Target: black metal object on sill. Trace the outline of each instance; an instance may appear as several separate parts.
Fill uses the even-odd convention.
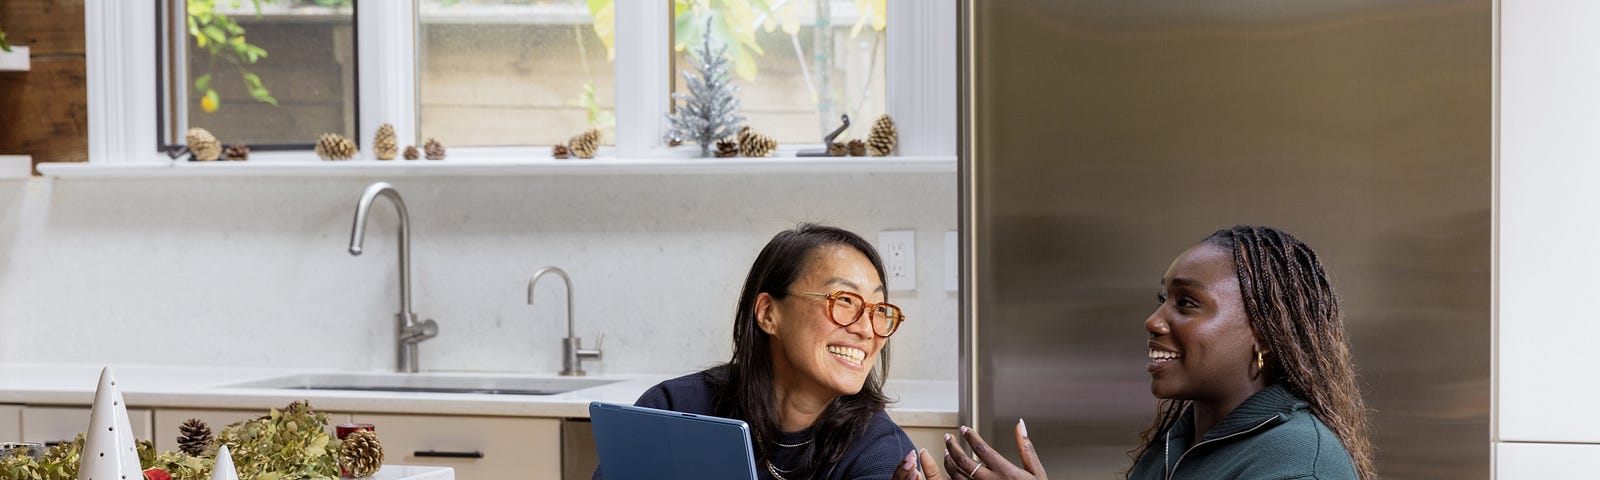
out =
[[[841,123],[843,124],[824,137],[823,148],[819,149],[815,149],[801,150],[796,153],[796,157],[823,157],[830,156],[829,149],[833,144],[836,137],[849,127],[850,123],[848,115],[841,115]]]

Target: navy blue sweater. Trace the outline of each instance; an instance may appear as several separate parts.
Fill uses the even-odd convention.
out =
[[[914,447],[909,438],[900,427],[893,422],[884,411],[879,411],[859,434],[852,438],[841,463],[818,471],[825,472],[811,480],[859,480],[890,479],[900,462]],[[645,392],[635,403],[639,406],[704,415],[713,415],[714,389],[707,370],[661,382]],[[776,448],[769,456],[772,464],[782,472],[794,469],[798,449]],[[797,432],[782,432],[776,443],[791,445],[811,440],[810,428]],[[767,464],[757,464],[758,477],[763,480],[775,480],[768,471]],[[594,478],[598,480],[602,477],[597,469]],[[796,478],[785,476],[789,480],[802,480]]]

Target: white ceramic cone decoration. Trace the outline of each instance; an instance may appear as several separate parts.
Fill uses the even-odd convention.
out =
[[[222,445],[219,449],[217,453],[210,480],[239,480],[236,470],[233,463],[229,449],[226,445]]]
[[[89,426],[85,438],[79,469],[78,480],[113,480],[142,479],[143,475],[137,453],[137,449],[125,403],[111,369],[107,367],[102,372],[94,399]]]

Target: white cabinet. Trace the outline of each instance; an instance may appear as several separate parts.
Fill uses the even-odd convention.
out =
[[[265,414],[267,410],[214,410],[184,409],[159,409],[154,412],[155,447],[161,452],[178,450],[179,446],[177,440],[180,434],[179,429],[182,423],[192,418],[205,422],[211,428],[214,438],[227,425],[240,421],[259,417]],[[333,435],[333,426],[344,423],[350,423],[350,413],[328,412],[328,434]]]
[[[1558,444],[1514,443],[1497,443],[1494,447],[1495,478],[1508,480],[1531,479],[1580,478],[1594,478],[1595,471],[1600,471],[1600,445]]]
[[[77,434],[86,432],[90,419],[91,409],[86,407],[46,407],[26,406],[21,408],[20,437],[24,441],[52,444],[72,441]],[[144,440],[151,439],[152,414],[150,410],[131,408],[127,410],[134,438]]]
[[[373,424],[385,451],[385,463],[394,464],[442,466],[454,468],[457,479],[553,479],[562,476],[561,420],[547,418],[487,417],[374,414],[356,413],[352,415],[353,422]]]
[[[21,440],[21,413],[22,407],[19,405],[0,405],[0,442],[12,442]]]
[[[935,465],[922,465],[925,472],[937,471],[943,472],[942,463],[944,459],[944,435],[948,433],[953,435],[957,434],[957,430],[952,428],[907,427],[903,429],[914,445],[920,449],[927,449],[935,460]]]

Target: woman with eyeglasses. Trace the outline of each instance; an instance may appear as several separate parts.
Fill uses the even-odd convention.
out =
[[[1239,226],[1216,232],[1178,256],[1162,277],[1155,311],[1143,322],[1149,338],[1151,393],[1160,400],[1160,412],[1130,455],[1135,462],[1126,473],[1128,480],[1166,479],[1272,479],[1375,480],[1364,402],[1357,384],[1338,299],[1317,254],[1294,236],[1271,227]],[[958,479],[1043,479],[1047,477],[1021,420],[1015,431],[1023,465],[1011,464],[967,426],[960,431],[978,458],[968,457],[955,438],[946,435],[946,471]]]
[[[872,245],[854,233],[827,226],[803,224],[774,236],[758,255],[744,283],[734,317],[734,357],[726,364],[656,385],[644,393],[635,405],[743,420],[750,426],[759,477],[772,480],[879,479],[919,478],[913,443],[885,412],[886,399],[882,389],[888,362],[888,341],[905,319],[899,308],[886,302],[883,264]],[[925,450],[920,453],[924,462],[935,461]]]

